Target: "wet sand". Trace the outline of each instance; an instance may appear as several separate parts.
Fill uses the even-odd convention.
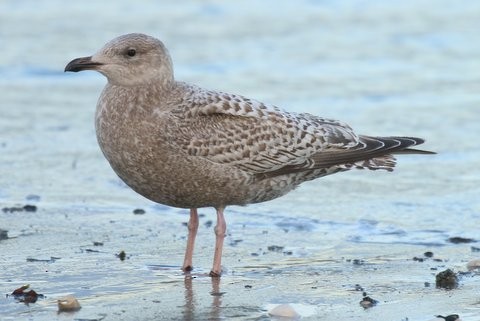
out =
[[[304,320],[431,320],[437,315],[459,314],[462,320],[479,320],[480,310],[478,295],[480,279],[475,270],[467,274],[467,263],[479,258],[478,243],[451,243],[452,236],[478,240],[480,182],[478,127],[480,45],[477,40],[479,4],[467,1],[452,5],[442,1],[406,2],[399,4],[304,2],[292,6],[270,2],[238,4],[184,2],[182,6],[112,2],[93,7],[50,0],[27,7],[8,0],[0,3],[0,30],[11,30],[0,34],[0,42],[10,44],[0,64],[0,210],[0,263],[0,320],[271,320],[268,312],[278,304],[290,304]],[[193,273],[185,276],[180,270],[186,238],[187,211],[153,204],[127,189],[112,172],[96,144],[93,125],[94,105],[106,80],[93,73],[66,75],[61,71],[70,58],[89,54],[113,36],[134,31],[149,33],[164,40],[173,56],[177,78],[207,87],[246,95],[296,111],[305,111],[346,121],[360,133],[414,135],[427,138],[426,148],[439,152],[436,156],[403,156],[394,173],[360,171],[340,174],[308,183],[281,199],[262,204],[227,208],[227,234],[223,264],[226,272],[219,281],[207,277],[213,255],[215,215],[213,209],[202,209]],[[26,283],[45,297],[27,305],[5,295]],[[457,289],[436,289],[436,275],[448,268],[459,274]],[[57,298],[73,294],[83,307],[77,312],[57,314]],[[365,310],[360,303],[366,295],[378,302]],[[134,209],[145,209],[145,214],[134,214]],[[125,261],[117,256],[124,250]]]
[[[427,320],[430,315],[460,313],[463,320],[474,320],[479,277],[474,272],[459,276],[460,287],[452,290],[436,289],[434,276],[447,268],[465,272],[468,258],[475,256],[470,244],[428,246],[390,242],[349,242],[337,235],[335,223],[303,219],[303,223],[286,223],[290,218],[275,218],[266,225],[266,219],[253,214],[231,214],[224,263],[226,272],[220,280],[207,277],[213,250],[213,233],[207,222],[213,215],[212,211],[201,219],[195,270],[186,276],[180,270],[186,235],[183,224],[188,219],[188,214],[147,207],[145,215],[135,215],[126,209],[91,211],[86,206],[84,210],[41,209],[33,213],[15,213],[1,214],[12,223],[9,233],[10,238],[2,241],[2,291],[7,294],[25,283],[46,297],[30,305],[20,304],[11,297],[1,299],[2,321],[26,316],[38,320],[66,319],[99,320],[256,320],[269,319],[267,312],[277,304],[291,304],[304,319],[398,320]],[[57,314],[56,300],[70,293],[79,299],[83,309],[77,312]],[[357,222],[348,227],[357,236],[367,234],[373,222]],[[367,311],[360,306],[364,293],[379,302]],[[125,250],[126,257],[123,262],[116,254]],[[424,256],[425,249],[433,251],[433,258]],[[346,229],[347,222],[339,230]]]

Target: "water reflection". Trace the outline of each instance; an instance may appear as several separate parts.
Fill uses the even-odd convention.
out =
[[[193,277],[189,274],[186,274],[185,277],[184,281],[185,291],[185,303],[184,320],[187,321],[194,320],[195,318],[194,314],[196,305],[193,291],[192,282]]]
[[[220,319],[221,315],[221,311],[222,297],[224,293],[225,292],[220,292],[220,278],[216,277],[212,277],[211,279],[212,285],[212,290],[210,293],[213,298],[212,301],[210,315],[211,315],[211,319]]]
[[[210,306],[210,310],[208,312],[204,312],[196,309],[200,306],[197,303],[196,295],[194,291],[193,280],[196,278],[189,273],[185,275],[184,283],[185,289],[185,297],[184,295],[185,303],[185,310],[183,314],[184,316],[183,320],[188,321],[199,320],[199,314],[207,313],[208,315],[207,320],[218,320],[222,318],[221,310],[222,306],[222,297],[225,292],[220,292],[220,284],[221,278],[210,278],[212,290],[210,294],[212,298],[212,302]]]

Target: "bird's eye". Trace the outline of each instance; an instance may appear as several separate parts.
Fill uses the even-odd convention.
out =
[[[129,57],[134,57],[136,54],[136,50],[134,49],[128,49],[127,54]]]

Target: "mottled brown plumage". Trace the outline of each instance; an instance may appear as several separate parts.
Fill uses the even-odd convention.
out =
[[[171,206],[191,209],[188,246],[183,270],[191,270],[191,255],[198,222],[196,209],[202,207],[216,207],[218,216],[216,251],[212,275],[220,275],[220,259],[225,229],[223,210],[227,205],[243,205],[270,200],[286,194],[304,181],[353,168],[383,169],[392,170],[395,164],[394,153],[430,153],[409,148],[422,143],[423,139],[404,137],[374,137],[358,135],[345,123],[304,113],[291,113],[242,96],[207,90],[174,80],[172,63],[166,47],[158,40],[144,34],[129,34],[114,39],[93,56],[75,59],[66,66],[65,71],[96,70],[108,77],[108,82],[98,102],[96,114],[96,131],[99,144],[105,156],[118,176],[135,191],[153,201]]]

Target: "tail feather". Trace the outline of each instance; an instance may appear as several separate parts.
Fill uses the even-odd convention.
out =
[[[436,154],[435,152],[417,149],[411,148],[409,147],[422,144],[426,141],[424,139],[415,137],[398,137],[394,136],[390,137],[380,137],[360,136],[360,138],[367,138],[379,140],[385,142],[391,140],[399,141],[400,145],[393,151],[390,153],[397,154]]]
[[[412,137],[380,137],[360,136],[361,141],[366,142],[364,141],[373,140],[383,142],[384,147],[379,149],[378,152],[382,152],[383,155],[375,156],[362,162],[355,162],[354,165],[357,168],[367,168],[371,170],[383,169],[385,170],[392,171],[396,164],[396,158],[392,155],[405,154],[437,154],[434,152],[411,148],[410,147],[422,144],[426,141],[422,138]],[[369,144],[367,143],[366,147],[368,148]]]
[[[392,170],[395,165],[395,159],[391,154],[436,154],[433,152],[409,148],[424,143],[424,139],[413,137],[398,137],[394,136],[390,137],[359,136],[360,142],[356,147],[351,149],[333,152],[323,152],[314,156],[315,163],[315,167],[344,166],[351,168],[355,168],[382,169]]]
[[[424,139],[413,137],[383,137],[359,136],[359,143],[352,148],[324,150],[312,156],[308,161],[303,164],[289,165],[274,171],[266,173],[262,173],[260,177],[265,178],[288,174],[304,172],[307,173],[303,180],[309,180],[321,176],[328,175],[334,172],[348,170],[354,168],[363,169],[392,171],[396,164],[395,154],[435,154],[435,152],[409,148],[424,143]]]

